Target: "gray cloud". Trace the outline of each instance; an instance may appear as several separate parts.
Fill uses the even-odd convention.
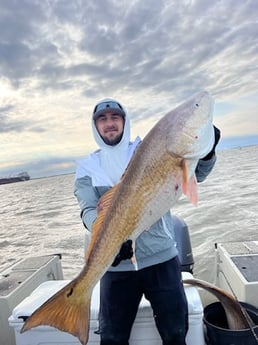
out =
[[[0,133],[11,133],[15,132],[17,133],[21,133],[25,130],[29,132],[40,133],[44,132],[46,130],[44,128],[38,125],[32,124],[34,123],[30,120],[22,120],[16,119],[18,118],[13,115],[15,112],[15,106],[11,105],[9,105],[4,107],[0,107]]]
[[[200,89],[208,89],[217,98],[225,99],[242,97],[257,92],[258,68],[257,58],[258,54],[258,0],[230,0],[226,1],[186,0],[179,1],[167,0],[130,1],[122,0],[57,1],[37,0],[0,0],[0,83],[8,86],[14,94],[5,96],[0,111],[0,133],[45,133],[45,136],[27,135],[35,140],[47,141],[48,135],[56,140],[55,145],[78,129],[75,125],[75,116],[79,117],[97,99],[107,95],[123,97],[132,100],[131,118],[135,121],[142,121],[150,112],[159,116],[169,106],[179,102]],[[59,128],[58,118],[62,118],[62,128]],[[54,128],[55,134],[51,134]]]
[[[8,115],[8,113],[14,109],[14,106],[10,105],[3,107],[0,108],[0,133],[13,132],[19,132],[23,130],[24,129],[24,125],[23,121],[17,122],[18,121],[13,122]]]
[[[112,93],[120,87],[126,91],[147,88],[157,92],[171,91],[181,93],[183,87],[186,95],[201,85],[212,87],[217,93],[210,71],[216,64],[218,57],[224,56],[225,65],[218,68],[217,72],[220,79],[227,68],[227,73],[232,79],[248,72],[247,69],[258,49],[257,22],[258,6],[255,1],[230,1],[226,2],[188,1],[177,2],[167,1],[137,1],[130,3],[115,1],[64,2],[30,1],[21,0],[18,7],[16,1],[1,1],[3,10],[0,19],[1,38],[0,43],[0,72],[19,86],[22,78],[37,77],[42,88],[48,87],[59,90],[66,90],[80,85],[82,94],[95,87],[102,89],[109,87]],[[84,62],[64,64],[63,56],[76,49],[87,55]],[[81,29],[81,38],[74,42],[62,29],[64,25],[70,25],[72,30],[77,28]],[[231,59],[237,55],[239,56],[238,68],[232,68]],[[91,83],[85,88],[83,78]],[[253,70],[257,75],[257,66],[253,66]]]

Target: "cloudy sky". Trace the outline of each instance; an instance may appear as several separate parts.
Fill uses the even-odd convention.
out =
[[[107,96],[115,97],[126,106],[131,116],[133,137],[139,134],[143,137],[161,116],[194,93],[202,89],[210,91],[215,99],[214,123],[222,130],[224,142],[232,142],[236,145],[258,143],[258,0],[158,0],[0,0],[0,148],[0,176],[27,170],[32,177],[46,176],[74,171],[74,160],[97,148],[92,136],[90,124],[91,111],[97,100]]]

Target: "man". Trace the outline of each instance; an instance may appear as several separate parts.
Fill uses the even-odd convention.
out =
[[[156,325],[164,345],[185,345],[185,338],[188,328],[188,318],[187,303],[181,278],[180,264],[178,260],[176,245],[173,235],[173,222],[169,211],[146,231],[141,234],[136,240],[135,251],[138,267],[137,272],[130,259],[133,253],[131,240],[126,241],[122,246],[112,265],[101,279],[100,286],[100,314],[99,314],[101,345],[128,345],[131,330],[143,293],[150,302],[153,310]],[[114,99],[109,98],[99,101],[93,110],[92,121],[92,126],[94,137],[100,149],[78,162],[75,185],[75,193],[81,209],[81,217],[84,225],[90,232],[97,215],[97,205],[100,197],[111,187],[119,181],[137,147],[141,141],[138,136],[134,142],[130,142],[130,127],[128,114],[123,106]],[[203,181],[212,169],[216,161],[215,148],[220,136],[219,130],[214,127],[215,133],[215,141],[213,149],[206,157],[199,161],[196,172],[198,182]]]

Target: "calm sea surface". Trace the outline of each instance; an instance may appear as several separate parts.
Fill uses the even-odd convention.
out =
[[[5,185],[0,185],[0,272],[19,259],[31,256],[58,253],[62,253],[62,263],[65,279],[72,279],[81,270],[84,260],[84,229],[81,223],[79,207],[73,193],[74,175],[64,175],[49,178],[37,179],[25,182]],[[199,200],[198,207],[194,207],[185,198],[181,199],[171,212],[183,218],[188,225],[190,233],[195,262],[194,276],[205,280],[213,281],[215,263],[214,256],[214,243],[219,242],[245,240],[258,240],[258,145],[219,152],[216,166],[205,182],[199,185]]]

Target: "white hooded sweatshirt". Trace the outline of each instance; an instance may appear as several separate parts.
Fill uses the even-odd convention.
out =
[[[112,146],[105,143],[99,134],[96,128],[95,123],[92,116],[92,127],[94,138],[100,149],[94,152],[84,159],[77,162],[77,166],[76,179],[80,178],[86,175],[91,177],[93,186],[113,186],[119,181],[125,170],[132,156],[135,149],[141,140],[138,136],[134,142],[130,142],[130,122],[128,113],[124,107],[125,115],[125,121],[123,135],[120,142],[116,145]],[[117,102],[114,98],[106,98],[99,101],[97,104],[108,101]]]

